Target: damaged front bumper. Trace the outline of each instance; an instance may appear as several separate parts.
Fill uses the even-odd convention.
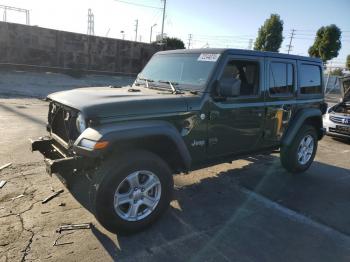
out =
[[[73,172],[91,168],[93,161],[87,161],[86,157],[74,155],[75,156],[67,156],[62,148],[55,144],[55,142],[52,138],[46,137],[44,138],[40,138],[37,140],[31,140],[30,148],[32,152],[34,151],[38,151],[45,157],[44,161],[46,165],[46,169],[47,173],[51,175],[54,173],[60,173],[58,174]]]

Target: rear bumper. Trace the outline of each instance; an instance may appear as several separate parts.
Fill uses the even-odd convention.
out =
[[[59,173],[66,173],[92,168],[94,161],[89,160],[85,157],[81,156],[68,156],[59,148],[54,144],[54,140],[50,138],[41,138],[37,140],[31,140],[30,148],[32,152],[34,151],[38,151],[45,157],[44,161],[46,166],[46,170],[48,174]]]

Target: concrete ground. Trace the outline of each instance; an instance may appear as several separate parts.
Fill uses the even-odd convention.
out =
[[[196,171],[189,174],[175,176],[175,194],[170,208],[154,226],[141,233],[127,237],[113,234],[101,227],[90,212],[84,208],[84,199],[80,197],[77,188],[83,188],[83,179],[68,191],[55,176],[49,177],[45,172],[44,164],[40,155],[29,151],[29,138],[35,138],[45,134],[45,125],[48,107],[46,102],[32,98],[11,98],[4,95],[0,100],[0,166],[12,161],[11,166],[0,171],[0,180],[6,180],[7,184],[0,191],[0,261],[183,261],[350,261],[350,143],[327,137],[320,142],[315,162],[307,172],[301,175],[293,176],[285,172],[280,165],[278,154],[252,157]],[[90,229],[72,231],[60,235],[54,231],[59,226],[66,223],[83,223],[88,222],[95,225]],[[63,193],[46,204],[41,204],[42,199],[60,189],[64,189]],[[52,245],[59,235],[58,247]]]

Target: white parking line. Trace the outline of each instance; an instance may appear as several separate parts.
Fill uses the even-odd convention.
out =
[[[279,211],[283,215],[288,218],[292,220],[315,228],[327,234],[335,237],[340,238],[348,242],[350,241],[350,236],[339,231],[333,228],[326,225],[320,223],[304,215],[283,206],[257,193],[246,188],[241,187],[240,189],[243,193],[247,194],[249,198],[251,198],[260,203],[264,205],[265,207]]]

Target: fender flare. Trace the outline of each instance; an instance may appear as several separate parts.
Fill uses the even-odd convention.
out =
[[[288,126],[286,132],[282,138],[281,145],[284,146],[289,146],[291,145],[294,138],[298,132],[299,130],[306,120],[315,117],[320,118],[321,124],[322,122],[322,113],[320,109],[313,108],[309,108],[307,109],[301,109],[291,121]],[[321,130],[317,130],[318,133]]]
[[[185,143],[179,132],[174,126],[167,122],[163,121],[158,121],[138,121],[119,123],[103,125],[91,128],[92,127],[87,128],[77,139],[74,144],[74,150],[78,153],[96,157],[103,155],[106,150],[88,150],[79,146],[80,142],[83,138],[95,141],[108,141],[110,146],[114,146],[123,141],[137,139],[145,139],[152,136],[161,136],[170,139],[176,148],[180,156],[180,158],[186,170],[190,169],[192,159]]]

